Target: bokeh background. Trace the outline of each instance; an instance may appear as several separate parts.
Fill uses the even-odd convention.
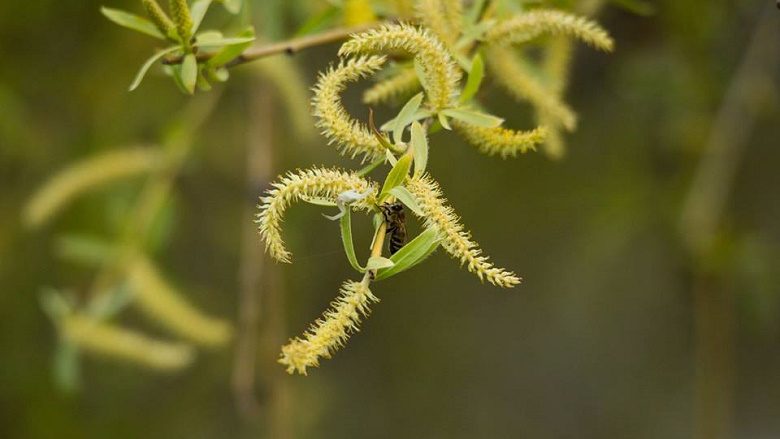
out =
[[[194,365],[176,374],[161,374],[108,358],[85,354],[80,362],[81,384],[77,391],[64,392],[51,377],[58,335],[37,300],[42,287],[87,290],[95,272],[57,257],[57,238],[72,231],[108,236],[137,194],[138,181],[103,189],[80,199],[41,230],[28,230],[21,221],[22,206],[49,176],[82,158],[125,145],[159,144],[178,115],[193,102],[161,74],[152,73],[137,92],[125,92],[135,70],[154,47],[154,41],[115,26],[99,15],[100,2],[37,1],[0,3],[0,438],[262,437],[281,438],[780,438],[780,148],[780,97],[777,63],[780,53],[780,13],[769,0],[660,0],[647,17],[607,4],[598,18],[617,40],[617,52],[606,56],[578,46],[568,99],[580,115],[580,130],[568,138],[569,154],[559,162],[535,153],[508,160],[483,156],[451,134],[435,137],[429,167],[477,240],[495,261],[522,274],[525,283],[510,292],[484,285],[441,252],[414,270],[374,287],[381,301],[348,346],[307,377],[289,376],[275,363],[280,345],[303,330],[328,305],[341,282],[353,275],[342,253],[337,224],[323,219],[318,208],[302,205],[290,210],[285,235],[296,259],[292,266],[279,266],[257,255],[261,245],[250,228],[254,205],[269,176],[314,164],[356,166],[337,155],[301,119],[305,100],[294,101],[271,73],[281,64],[293,62],[300,77],[282,75],[291,88],[305,94],[319,72],[335,57],[336,44],[234,70],[209,118],[193,132],[193,150],[174,186],[165,235],[153,257],[197,307],[238,324],[247,289],[258,312],[254,383],[235,395],[235,347],[200,353]],[[302,24],[311,2],[253,1],[254,24],[269,39],[282,39]],[[724,207],[714,218],[707,250],[697,250],[690,237],[701,231],[682,220],[689,197],[712,197]],[[494,87],[487,98],[514,126],[529,126],[529,112]],[[128,309],[118,320],[124,325],[162,336],[154,324]],[[141,12],[137,1],[115,0],[109,6]],[[349,93],[351,108],[359,111],[358,92]],[[228,18],[217,13],[209,18],[218,28]],[[368,234],[368,219],[356,225],[360,236]],[[727,151],[713,162],[713,151]]]

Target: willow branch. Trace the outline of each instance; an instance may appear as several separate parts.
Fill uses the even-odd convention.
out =
[[[354,34],[376,27],[383,22],[372,23],[349,27],[341,27],[317,34],[306,36],[285,41],[267,44],[247,49],[246,51],[225,65],[230,67],[258,60],[270,56],[281,54],[293,55],[303,50],[343,40]],[[182,55],[164,59],[163,63],[167,65],[180,64],[183,59]],[[203,62],[208,61],[215,53],[202,53],[197,55],[198,62]]]

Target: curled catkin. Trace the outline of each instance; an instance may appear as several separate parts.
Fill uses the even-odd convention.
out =
[[[407,188],[413,196],[424,213],[423,219],[426,227],[435,227],[439,230],[442,237],[441,245],[452,257],[459,260],[461,264],[466,264],[469,271],[475,274],[482,280],[486,280],[492,284],[500,287],[509,288],[520,283],[521,279],[511,272],[493,265],[487,256],[483,256],[478,244],[471,239],[471,235],[460,222],[459,218],[452,208],[446,205],[446,201],[437,183],[427,174],[408,181]]]
[[[285,248],[281,233],[281,225],[285,211],[290,204],[306,197],[323,199],[335,202],[339,194],[349,190],[353,190],[359,193],[369,193],[366,197],[352,205],[353,207],[366,208],[376,203],[376,187],[366,179],[353,173],[332,169],[315,168],[295,172],[291,172],[278,179],[260,200],[259,209],[255,222],[258,226],[259,233],[267,251],[277,261],[290,263],[291,255]]]
[[[322,318],[316,320],[301,338],[296,337],[283,347],[279,362],[287,367],[287,372],[291,374],[295,372],[306,375],[308,367],[318,367],[320,358],[330,358],[333,352],[341,348],[352,333],[359,331],[359,325],[362,317],[367,317],[370,311],[368,307],[371,303],[380,301],[372,293],[366,283],[349,281],[343,284],[339,296],[331,304],[330,308],[324,312]]]
[[[609,52],[614,49],[614,42],[606,30],[596,23],[586,18],[554,10],[533,10],[528,12],[519,14],[514,17],[499,23],[488,31],[485,36],[485,41],[489,44],[500,44],[505,45],[525,43],[545,34],[554,35],[567,35],[575,38],[597,49]]]
[[[377,138],[362,124],[350,116],[342,104],[340,94],[346,87],[347,83],[356,81],[379,70],[385,62],[385,56],[368,56],[348,60],[320,75],[317,85],[314,87],[313,114],[317,120],[317,125],[321,130],[322,134],[344,154],[353,157],[362,154],[365,160],[372,160],[384,156],[385,150]]]
[[[408,24],[398,24],[396,25],[387,25],[355,35],[340,48],[339,55],[344,56],[359,54],[384,52],[400,50],[414,56],[418,64],[422,68],[425,78],[423,85],[432,109],[439,110],[451,107],[456,103],[459,92],[460,70],[441,41],[427,31]]]

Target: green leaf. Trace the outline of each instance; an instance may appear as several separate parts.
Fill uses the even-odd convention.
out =
[[[418,204],[415,199],[408,190],[403,186],[396,186],[388,192],[394,196],[411,210],[418,216],[425,216],[422,210]]]
[[[460,97],[460,102],[463,103],[472,99],[478,91],[484,77],[484,63],[480,54],[477,54],[473,59],[466,84]]]
[[[53,359],[53,371],[55,385],[62,391],[66,393],[74,393],[79,390],[81,383],[79,352],[78,347],[72,342],[62,337],[56,349]]]
[[[119,25],[145,34],[162,40],[166,39],[165,37],[152,22],[142,17],[121,10],[104,7],[101,7],[101,13],[112,22]]]
[[[395,156],[390,150],[386,150],[385,153],[385,159],[392,165],[390,166],[394,166],[397,164],[398,160]]]
[[[389,259],[395,263],[392,267],[378,271],[375,278],[377,280],[382,280],[390,277],[407,270],[413,267],[421,262],[436,250],[440,241],[438,231],[432,227],[424,231],[396,252]]]
[[[215,41],[224,38],[222,32],[214,30],[206,30],[208,31],[203,31],[196,35],[195,40],[195,44],[202,44],[207,43],[210,41]]]
[[[390,190],[397,186],[401,185],[407,176],[411,167],[412,161],[412,156],[408,154],[404,154],[398,161],[388,174],[385,180],[379,197],[380,201],[384,199],[388,195]]]
[[[251,46],[251,42],[245,42],[243,43],[229,45],[224,47],[216,53],[206,62],[209,67],[220,67],[226,64],[242,54],[247,48]],[[238,34],[238,37],[250,37],[254,38],[254,28],[249,27]]]
[[[446,116],[446,115],[441,112],[436,116],[438,116],[438,120],[441,126],[445,129],[449,131],[452,130],[452,129]]]
[[[50,288],[46,288],[39,294],[39,302],[44,312],[55,322],[71,312],[73,308],[73,304],[57,290]]]
[[[112,256],[115,250],[113,246],[104,240],[94,236],[84,235],[71,234],[60,237],[55,243],[57,255],[64,259],[91,267],[99,266]]]
[[[226,10],[232,14],[236,14],[240,12],[242,5],[242,0],[222,0],[222,2]]]
[[[351,224],[351,211],[348,207],[345,213],[340,220],[340,225],[342,241],[345,253],[350,264],[353,268],[359,272],[363,272],[366,270],[358,264],[353,242]]]
[[[241,37],[213,38],[216,36],[216,32],[213,34],[209,34],[206,39],[202,40],[197,40],[195,45],[201,48],[208,47],[219,47],[236,45],[250,43],[254,41],[256,37]]]
[[[459,108],[455,109],[448,109],[441,111],[445,115],[469,124],[481,127],[492,128],[500,126],[504,121],[504,119],[485,113],[467,109]]]
[[[132,302],[134,296],[132,291],[126,282],[112,287],[104,291],[92,298],[88,304],[87,311],[89,315],[99,320],[104,320],[109,319],[115,316]]]
[[[432,116],[433,114],[431,111],[423,108],[421,108],[413,116],[411,121],[418,121]],[[380,127],[380,131],[386,132],[392,130],[395,126],[397,118],[393,118],[385,123]]]
[[[414,175],[420,175],[426,170],[429,152],[429,146],[425,131],[421,124],[416,121],[412,123],[411,130],[411,144],[413,148],[414,164]]]
[[[422,92],[416,95],[409,100],[400,111],[398,115],[395,119],[395,122],[393,128],[393,138],[395,143],[397,144],[402,142],[402,135],[405,128],[407,126],[414,120],[415,115],[420,107],[424,96]]]
[[[196,86],[198,73],[198,67],[197,60],[194,54],[190,53],[185,56],[182,63],[181,73],[181,77],[184,88],[189,94],[193,94]]]
[[[468,12],[466,17],[467,23],[472,24],[476,24],[479,20],[483,10],[485,6],[486,0],[474,0],[471,7]]]
[[[379,256],[369,258],[367,263],[366,270],[376,270],[393,267],[396,264],[392,260]]]
[[[361,176],[361,177],[366,175],[375,169],[386,161],[386,158],[380,158],[359,170],[360,171],[357,171],[356,175]],[[390,152],[388,151],[386,150],[386,152]]]
[[[195,0],[190,7],[191,16],[193,21],[193,25],[192,32],[195,33],[200,26],[206,13],[212,2],[212,0]]]
[[[135,90],[140,84],[148,71],[154,63],[162,58],[166,55],[171,53],[179,49],[179,46],[172,46],[161,51],[150,57],[146,61],[139,70],[129,88],[129,92]]]

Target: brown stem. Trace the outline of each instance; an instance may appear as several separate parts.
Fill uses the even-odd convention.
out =
[[[261,59],[265,57],[284,53],[288,55],[292,55],[302,50],[327,44],[343,40],[353,34],[358,33],[376,27],[382,23],[373,23],[356,26],[336,28],[322,33],[311,35],[280,42],[272,43],[247,49],[245,52],[225,65],[230,67]],[[183,59],[182,55],[164,59],[163,63],[169,65],[182,63]],[[197,55],[198,62],[203,62],[208,61],[215,53],[202,53]]]

